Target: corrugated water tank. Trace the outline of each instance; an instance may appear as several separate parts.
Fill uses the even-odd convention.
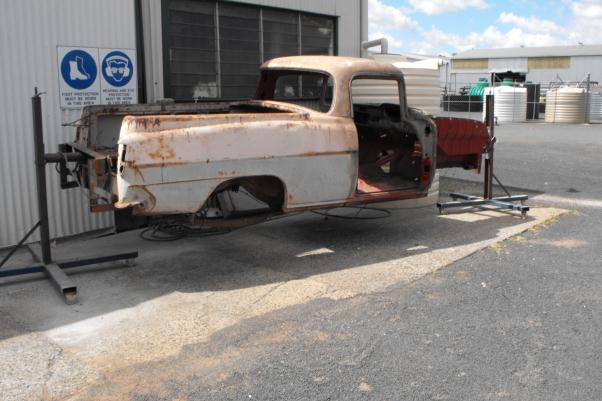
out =
[[[494,95],[494,115],[499,123],[510,122],[525,122],[527,119],[527,89],[523,87],[502,86],[498,87],[485,89],[485,95],[493,93]],[[485,119],[486,108],[483,106],[483,119]]]
[[[600,88],[595,88],[591,91],[590,96],[590,120],[595,121],[602,121],[602,87],[598,87]]]
[[[546,96],[546,106],[545,121],[551,123],[568,123],[581,124],[586,122],[586,91],[584,88],[572,87],[563,87],[549,89]]]
[[[404,76],[408,106],[420,109],[429,114],[436,115],[441,114],[440,101],[440,86],[439,63],[439,59],[431,59],[414,62],[399,61],[404,59],[403,55],[397,58],[393,55],[380,55],[376,54],[371,57],[377,61],[390,63],[401,70]],[[362,87],[361,92],[361,96],[368,96],[373,99],[376,97],[383,97],[383,101],[391,102],[392,98],[385,98],[382,96],[388,96],[392,94],[397,95],[397,93],[387,90],[380,85],[371,89],[363,84],[369,85],[370,81],[358,81],[358,88]],[[354,86],[354,98],[357,92]]]
[[[489,82],[487,78],[480,78],[478,82],[470,89],[469,94],[471,96],[478,96],[482,97],[486,88],[489,87]]]

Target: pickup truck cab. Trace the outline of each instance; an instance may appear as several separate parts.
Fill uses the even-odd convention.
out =
[[[479,168],[482,151],[489,139],[485,126],[478,121],[433,117],[406,105],[404,76],[395,66],[368,59],[325,56],[294,56],[274,59],[262,64],[255,100],[227,104],[203,103],[185,106],[181,104],[144,106],[95,107],[85,110],[74,149],[90,154],[90,161],[80,169],[83,182],[94,194],[93,209],[115,208],[133,215],[152,216],[185,215],[208,225],[220,226],[226,221],[249,222],[249,216],[266,216],[315,209],[426,197],[437,167]],[[395,93],[398,101],[394,103],[381,103],[378,98],[364,93],[367,86]],[[119,123],[118,137],[115,128]]]

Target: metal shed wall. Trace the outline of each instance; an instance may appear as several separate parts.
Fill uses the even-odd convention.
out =
[[[252,4],[334,16],[338,17],[337,32],[337,46],[339,55],[360,57],[361,37],[361,0],[236,0],[235,2]],[[164,98],[163,75],[163,54],[161,30],[154,27],[161,27],[161,0],[147,0],[142,2],[142,15],[143,21],[146,80],[147,101],[152,102]]]
[[[602,82],[602,55],[600,56],[577,56],[571,57],[570,68],[566,69],[530,69],[527,75],[527,79],[534,82],[548,83],[556,78],[557,74],[564,82],[571,82],[580,81],[586,78],[587,74],[591,73],[591,80],[595,81]]]
[[[529,81],[546,85],[558,76],[566,82],[582,81],[590,72],[592,81],[602,82],[602,55],[598,56],[571,56],[570,68],[532,69],[528,69],[528,58],[511,58],[489,59],[488,70],[476,71],[478,70],[454,70],[450,68],[448,74],[448,82],[452,82],[452,90],[455,84],[458,88],[468,83],[475,83],[480,77],[489,78],[491,70],[498,70],[527,71],[526,79]],[[443,82],[445,82],[445,75],[443,75]]]
[[[20,238],[37,220],[37,206],[35,196],[35,182],[30,98],[35,87],[46,93],[43,97],[43,109],[46,151],[56,151],[58,143],[74,139],[74,128],[60,125],[76,120],[80,114],[79,110],[62,111],[59,107],[57,59],[57,45],[126,48],[136,48],[134,0],[3,0],[0,18],[0,101],[0,247],[5,247],[16,243]],[[51,237],[67,236],[112,225],[111,214],[89,214],[87,200],[78,189],[60,190],[58,176],[49,166],[47,170]]]
[[[489,59],[488,65],[489,71],[496,70],[503,71],[507,70],[516,71],[527,71],[528,67],[528,58],[506,58],[504,59]]]

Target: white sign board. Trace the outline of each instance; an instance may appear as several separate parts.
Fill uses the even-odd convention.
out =
[[[71,47],[58,46],[57,51],[59,75],[60,108],[81,108],[88,105],[108,104],[130,104],[137,103],[138,96],[137,91],[137,75],[135,61],[136,52],[132,49],[118,49]]]
[[[57,51],[59,72],[59,82],[60,102],[61,108],[80,108],[87,105],[91,105],[100,104],[100,80],[98,76],[98,48],[82,48],[58,47]]]
[[[137,103],[137,76],[135,67],[132,60],[135,60],[136,54],[135,50],[129,49],[99,49],[99,55],[101,74],[101,104],[130,104]]]

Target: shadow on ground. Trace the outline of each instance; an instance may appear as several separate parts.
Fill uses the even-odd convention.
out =
[[[142,241],[136,231],[103,238],[62,244],[55,252],[58,258],[78,257],[137,249],[141,252],[136,266],[83,272],[74,271],[70,275],[78,286],[81,304],[71,307],[65,306],[49,282],[42,279],[0,285],[0,319],[6,322],[0,325],[0,340],[28,332],[47,330],[114,311],[135,306],[170,293],[205,293],[224,292],[299,279],[357,267],[397,260],[407,256],[460,246],[493,238],[504,228],[523,223],[521,219],[509,214],[492,218],[485,212],[470,213],[475,219],[467,220],[438,216],[435,207],[409,210],[394,210],[388,219],[355,221],[331,219],[308,213],[248,228],[225,235],[163,243]]]

